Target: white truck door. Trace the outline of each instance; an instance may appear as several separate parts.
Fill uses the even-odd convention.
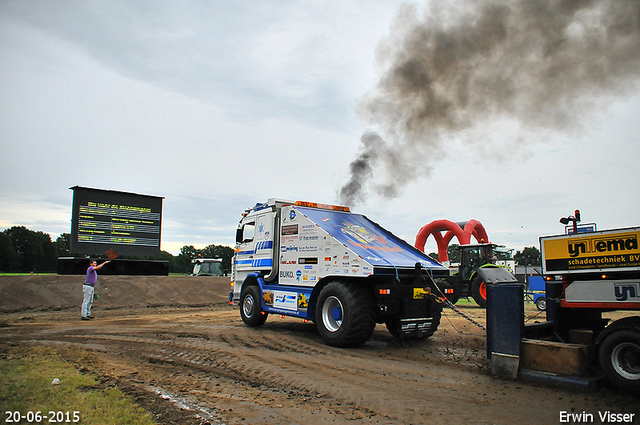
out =
[[[255,252],[254,246],[255,244],[255,217],[247,217],[242,221],[238,230],[237,239],[237,252],[235,257],[234,272],[234,280],[238,285],[244,281],[248,274],[252,272],[252,264]]]
[[[236,257],[236,262],[237,280],[242,281],[249,273],[262,271],[269,272],[273,266],[272,262],[273,254],[273,213],[265,213],[253,216],[249,216],[243,220],[242,226],[239,232],[239,250]]]
[[[255,243],[254,247],[255,249],[253,267],[268,274],[271,270],[273,266],[273,254],[274,244],[273,225],[274,215],[271,211],[267,213],[258,215],[256,221],[255,235],[254,239]]]

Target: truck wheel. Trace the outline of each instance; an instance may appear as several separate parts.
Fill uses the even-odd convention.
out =
[[[316,324],[320,334],[329,345],[340,347],[350,347],[360,345],[367,341],[372,334],[375,326],[375,307],[373,299],[365,289],[357,285],[339,281],[327,283],[320,293],[316,305]]]
[[[478,275],[472,282],[471,291],[472,296],[475,302],[482,308],[486,308],[487,303],[486,286],[484,279]]]
[[[640,390],[640,333],[630,330],[622,330],[614,332],[607,336],[601,344],[598,352],[600,364],[605,374],[613,384],[625,389],[634,390]]]
[[[435,302],[431,302],[429,313],[432,318],[431,328],[429,330],[424,336],[429,337],[433,335],[436,331],[440,323],[443,306],[442,304]]]
[[[243,322],[249,326],[256,327],[263,325],[267,319],[267,313],[262,311],[261,305],[260,290],[258,286],[252,285],[244,288],[241,295],[240,302],[240,312]]]
[[[546,297],[539,297],[536,301],[536,306],[539,311],[545,311],[547,306],[547,302]]]

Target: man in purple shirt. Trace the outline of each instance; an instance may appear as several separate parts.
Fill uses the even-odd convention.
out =
[[[110,262],[110,260],[104,262],[98,266],[96,260],[92,260],[88,269],[87,270],[86,276],[83,287],[83,292],[84,296],[83,301],[81,312],[82,315],[81,320],[90,320],[95,318],[91,314],[91,309],[94,297],[95,289],[94,287],[97,281],[97,271],[101,268],[106,264]]]

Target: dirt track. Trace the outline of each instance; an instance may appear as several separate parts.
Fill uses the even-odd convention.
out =
[[[398,342],[379,324],[370,342],[357,349],[340,349],[326,346],[312,324],[289,318],[271,317],[263,327],[255,329],[244,326],[236,307],[228,306],[228,278],[162,278],[100,277],[97,291],[101,296],[94,305],[95,321],[79,321],[80,295],[77,276],[0,278],[0,352],[44,344],[54,346],[82,369],[97,373],[107,385],[117,385],[155,413],[160,423],[271,424],[438,424],[443,423],[496,424],[560,424],[560,412],[593,414],[595,423],[601,423],[597,412],[636,413],[634,423],[640,423],[639,399],[607,387],[591,392],[493,378],[487,370],[484,332],[447,309],[436,335],[422,342]],[[484,324],[484,311],[477,308],[465,309]],[[533,317],[537,312],[529,305],[526,313]]]

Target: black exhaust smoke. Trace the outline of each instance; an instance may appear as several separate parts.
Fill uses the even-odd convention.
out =
[[[515,123],[512,143],[517,144],[529,139],[533,131],[550,130],[574,135],[615,97],[637,93],[640,70],[640,0],[545,0],[477,1],[470,0],[457,2],[457,8],[435,1],[422,17],[414,5],[407,5],[400,10],[390,36],[379,46],[379,60],[386,71],[375,89],[363,99],[359,112],[367,122],[379,129],[379,134],[369,130],[362,136],[360,153],[350,165],[350,178],[338,193],[341,203],[351,205],[363,202],[370,190],[385,198],[393,198],[410,182],[421,176],[429,176],[434,163],[443,156],[447,141],[456,138],[471,147],[479,140],[484,144],[492,142],[489,132],[482,133],[482,125],[503,120]]]

